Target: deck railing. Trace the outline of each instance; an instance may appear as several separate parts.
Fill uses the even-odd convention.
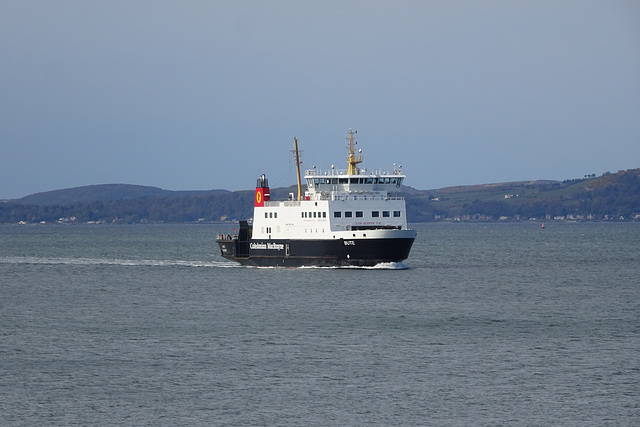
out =
[[[360,201],[394,201],[405,200],[405,197],[387,197],[363,196],[359,195],[353,196],[334,196],[321,194],[320,197],[313,198],[312,201],[327,201],[351,201],[355,200]],[[264,204],[265,207],[282,207],[280,206],[291,207],[300,206],[301,202],[297,201],[286,200],[284,201],[265,201]]]
[[[317,177],[336,176],[351,177],[355,176],[372,177],[381,177],[403,175],[402,169],[397,168],[393,170],[373,169],[369,171],[365,168],[357,169],[357,175],[348,175],[348,169],[325,169],[315,168],[311,169],[305,170],[305,177]]]

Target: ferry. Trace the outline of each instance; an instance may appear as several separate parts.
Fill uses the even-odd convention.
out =
[[[314,266],[328,267],[373,266],[385,263],[399,263],[407,259],[416,236],[416,231],[407,226],[405,199],[391,195],[400,190],[405,178],[400,165],[389,171],[369,170],[358,167],[362,162],[362,150],[355,151],[357,131],[349,130],[347,140],[347,169],[337,169],[332,165],[330,170],[322,170],[316,167],[305,172],[306,191],[302,194],[298,141],[294,138],[294,152],[297,175],[297,198],[291,192],[288,200],[271,200],[268,181],[264,173],[258,178],[255,193],[253,222],[241,221],[236,235],[218,235],[217,242],[223,257],[248,266],[271,267],[291,267]]]

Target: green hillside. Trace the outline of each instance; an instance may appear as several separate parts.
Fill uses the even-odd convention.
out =
[[[640,220],[640,168],[612,173],[565,181],[530,181],[453,187],[431,190],[419,190],[404,186],[395,196],[405,197],[409,222],[450,221],[539,220]],[[222,190],[173,192],[157,188],[119,184],[82,187],[37,194],[20,199],[0,202],[0,223],[70,223],[103,222],[110,223],[232,221],[251,218],[253,214],[253,190],[231,192]],[[272,199],[277,200],[287,199],[290,193],[296,193],[296,187],[271,189]]]
[[[74,188],[57,190],[33,194],[17,200],[15,202],[26,205],[66,205],[76,203],[82,203],[98,201],[145,199],[167,197],[195,196],[211,194],[217,194],[229,192],[225,190],[189,191],[172,191],[150,186],[146,186],[123,184],[104,184],[78,187]]]
[[[414,217],[419,221],[425,221],[445,219],[470,220],[495,220],[504,217],[508,219],[576,219],[580,220],[593,219],[634,219],[640,212],[640,169],[633,169],[612,174],[608,173],[600,177],[590,177],[564,181],[541,181],[521,182],[455,187],[407,194],[407,205],[412,207]]]

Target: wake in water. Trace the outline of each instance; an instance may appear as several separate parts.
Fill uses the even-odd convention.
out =
[[[380,263],[373,266],[334,266],[330,267],[322,266],[305,266],[299,267],[305,269],[355,269],[378,270],[404,270],[410,268],[401,262],[388,262],[386,263]]]
[[[234,263],[218,261],[197,261],[175,260],[134,260],[118,259],[74,258],[32,257],[5,257],[0,259],[0,263],[9,264],[69,265],[101,265],[124,266],[159,266],[163,267],[170,266],[197,267],[239,267],[240,265]]]
[[[74,265],[78,266],[85,265],[129,266],[151,266],[166,267],[170,266],[193,267],[226,268],[247,268],[241,264],[225,261],[199,261],[177,260],[140,260],[97,258],[46,257],[4,257],[0,259],[0,264],[19,264],[42,265]],[[353,269],[376,270],[404,270],[410,268],[401,262],[389,262],[387,263],[380,263],[374,266],[334,266],[330,267],[322,266],[301,266],[300,269]],[[280,267],[256,267],[259,268],[282,268]]]

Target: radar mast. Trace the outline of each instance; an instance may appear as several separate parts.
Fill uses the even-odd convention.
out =
[[[358,171],[357,164],[362,163],[362,155],[361,150],[356,158],[355,151],[355,145],[358,143],[354,140],[354,136],[357,132],[356,130],[355,132],[350,129],[349,132],[347,148],[348,150],[348,170],[347,175],[356,175]]]

